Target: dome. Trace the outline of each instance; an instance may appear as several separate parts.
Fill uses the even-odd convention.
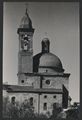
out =
[[[43,55],[41,56],[39,61],[40,63],[39,62],[39,67],[42,67],[40,66],[45,67],[49,67],[62,69],[62,64],[59,58],[55,55],[51,53],[43,53],[45,54],[41,54]]]
[[[36,55],[35,55],[33,59],[33,66],[34,70],[32,71],[37,72],[38,72],[38,68],[49,68],[53,69],[58,72],[63,72],[64,70],[61,62],[59,58],[55,55],[51,53],[40,53]]]
[[[22,19],[21,18],[20,28],[32,28],[32,23],[30,18],[27,12],[27,9],[26,12]]]
[[[38,69],[41,68],[49,68],[55,70],[57,72],[64,72],[64,70],[61,62],[59,58],[55,55],[49,52],[49,48],[50,42],[48,38],[44,38],[42,41],[42,52],[38,54],[33,57],[33,70],[34,72],[38,72]]]

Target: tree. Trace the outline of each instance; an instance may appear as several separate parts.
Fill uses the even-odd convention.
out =
[[[7,107],[10,102],[9,101],[9,97],[3,97],[3,115],[4,117],[8,117],[8,114]]]
[[[79,109],[71,109],[67,111],[67,116],[66,120],[80,120],[80,113]]]

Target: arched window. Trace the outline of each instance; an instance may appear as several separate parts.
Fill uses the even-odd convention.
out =
[[[31,97],[30,100],[30,105],[33,106],[33,97]]]
[[[56,102],[57,103],[53,103],[53,108],[60,108],[62,106],[60,104]]]
[[[44,103],[43,106],[43,110],[47,110],[47,103]]]
[[[15,104],[15,97],[13,97],[15,96],[11,97],[11,103],[14,104]]]

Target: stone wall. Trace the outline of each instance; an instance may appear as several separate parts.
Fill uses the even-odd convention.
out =
[[[21,73],[28,73],[26,72],[31,73],[33,72],[33,57],[31,52],[20,51],[18,55],[18,72]]]
[[[62,89],[62,88],[63,83],[68,90],[69,80],[67,77],[60,77],[62,76],[58,77],[48,77],[47,76],[43,77],[43,79],[42,84],[43,88],[49,88]],[[49,81],[50,81],[50,82],[49,83]]]
[[[18,79],[19,86],[20,85],[32,86],[34,88],[40,88],[40,77],[38,76],[25,76],[24,74],[20,74],[18,77],[19,81]],[[25,82],[22,82],[23,81]]]
[[[47,114],[49,112],[51,114],[52,114],[53,106],[54,103],[59,103],[61,107],[62,105],[62,94],[41,94],[40,97],[40,113]],[[45,111],[44,108],[44,103],[47,103],[47,109]],[[47,96],[47,98],[44,97]]]
[[[54,70],[55,69],[50,68],[39,68],[39,73],[47,73],[52,74],[56,74],[59,73]]]
[[[36,113],[40,113],[47,114],[49,112],[51,114],[52,114],[53,106],[54,103],[59,103],[61,107],[62,105],[62,94],[42,94],[28,93],[17,93],[13,92],[15,93],[8,93],[7,95],[9,98],[10,103],[13,96],[14,98],[15,96],[15,101],[21,104],[23,102],[25,101],[23,100],[27,100],[29,103],[29,99],[32,97],[33,98],[33,102],[34,112]],[[44,103],[47,103],[47,108],[45,111],[44,107]]]
[[[38,113],[38,94],[33,94],[35,93],[31,94],[33,93],[8,93],[9,99],[10,102],[13,96],[14,97],[15,97],[16,102],[19,102],[21,105],[22,101],[23,103],[25,99],[26,100],[29,102],[29,100],[32,96],[33,98],[33,105],[35,114],[37,111]]]

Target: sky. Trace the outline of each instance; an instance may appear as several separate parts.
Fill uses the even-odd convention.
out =
[[[50,50],[51,52],[59,57],[62,63],[64,70],[65,68],[65,73],[69,73],[71,74],[69,80],[69,95],[71,96],[72,100],[72,102],[79,102],[80,98],[79,94],[80,88],[80,55],[79,50],[80,52],[79,26],[79,3],[67,2],[66,3],[62,2],[50,2],[52,3],[46,2],[29,2],[28,5],[28,12],[30,17],[32,21],[33,26],[35,29],[34,35],[33,38],[33,55],[37,54],[37,53],[41,52],[41,42],[44,37],[48,37],[50,41]],[[8,82],[8,84],[17,84],[18,82],[17,74],[18,72],[18,57],[19,45],[19,41],[18,37],[17,30],[20,24],[20,22],[25,13],[26,6],[25,4],[27,3],[23,2],[19,2],[21,3],[15,2],[4,2],[3,17],[3,82]]]

